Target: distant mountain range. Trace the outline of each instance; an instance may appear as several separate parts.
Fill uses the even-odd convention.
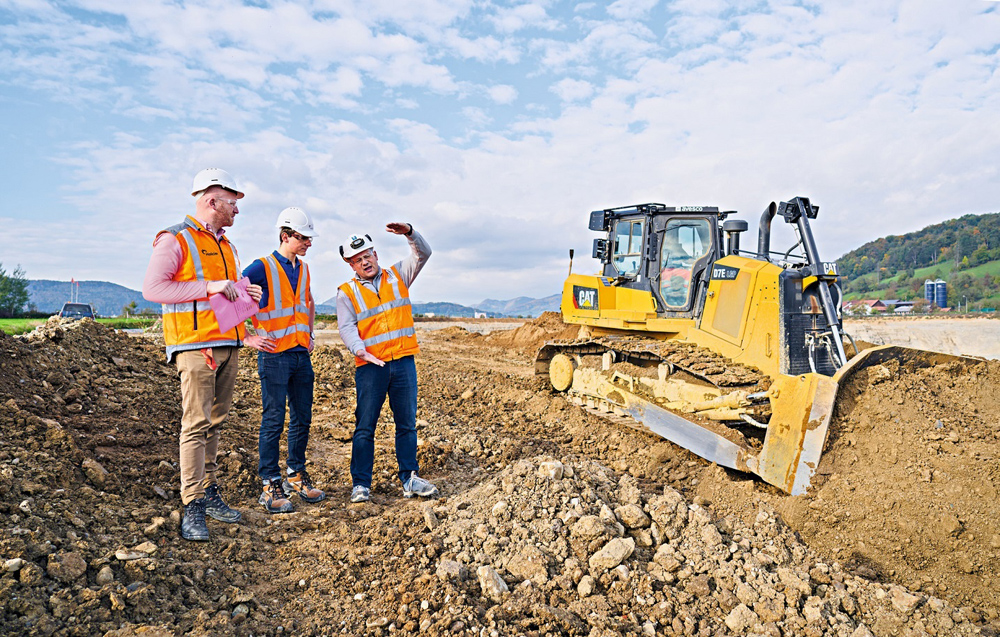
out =
[[[560,295],[556,294],[542,299],[523,297],[504,301],[487,299],[473,307],[447,302],[413,303],[414,314],[454,317],[473,317],[480,313],[490,317],[535,317],[545,311],[559,311]],[[77,301],[91,304],[99,316],[119,316],[125,306],[134,301],[138,312],[145,310],[160,313],[161,305],[145,301],[141,292],[113,283],[102,281],[79,281],[77,288]],[[42,280],[28,280],[29,303],[39,312],[56,313],[61,309],[62,305],[70,300],[71,283],[64,281]],[[321,314],[336,314],[336,296],[322,303],[317,305],[317,312]]]
[[[519,297],[509,300],[500,300],[486,299],[476,305],[479,309],[489,312],[495,312],[507,316],[513,316],[536,317],[546,311],[560,311],[561,293],[538,299],[526,297]]]
[[[76,288],[76,300],[92,305],[99,316],[116,316],[122,314],[123,307],[133,301],[136,303],[137,311],[148,309],[159,313],[160,305],[146,301],[140,292],[117,284],[103,281],[78,281]],[[57,313],[71,298],[71,283],[64,281],[42,280],[28,280],[29,308],[33,304],[38,312]]]

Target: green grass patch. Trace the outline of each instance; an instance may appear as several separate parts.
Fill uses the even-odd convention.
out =
[[[24,334],[33,330],[38,326],[44,324],[47,319],[39,318],[0,318],[0,330],[10,335],[17,335]],[[111,318],[99,318],[96,322],[114,329],[132,329],[149,327],[157,321],[158,317],[115,317]]]
[[[14,335],[23,334],[32,331],[37,326],[45,323],[46,319],[10,318],[0,318],[0,330],[10,335]]]

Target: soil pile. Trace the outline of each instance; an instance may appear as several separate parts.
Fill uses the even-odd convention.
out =
[[[859,504],[843,501],[852,518],[837,512],[836,535],[823,535],[825,512],[810,507],[821,496],[841,505],[836,466],[815,497],[785,498],[766,485],[713,467],[661,439],[596,418],[570,405],[535,380],[530,350],[449,331],[420,332],[418,452],[422,475],[440,486],[440,500],[404,500],[395,471],[392,415],[385,409],[378,425],[372,503],[349,505],[349,460],[354,405],[353,360],[342,348],[320,347],[313,354],[316,383],[309,471],[328,499],[311,506],[294,499],[295,514],[268,516],[258,505],[256,436],[261,411],[254,352],[242,351],[234,408],[223,432],[219,475],[225,498],[244,513],[238,525],[208,521],[212,539],[204,544],[179,539],[177,444],[179,389],[175,369],[164,362],[162,347],[86,322],[49,324],[29,338],[0,337],[0,598],[0,633],[32,635],[296,634],[561,635],[995,635],[991,603],[961,598],[959,584],[931,587],[877,561],[880,544],[864,554],[858,539],[873,526],[850,532]],[[957,460],[984,461],[997,442],[965,431],[969,424],[925,407],[932,429],[919,428],[925,449],[936,448],[929,486],[947,489]],[[893,395],[872,375],[840,418],[845,427],[832,443],[859,453],[861,431],[887,426]],[[974,569],[961,577],[991,580],[988,521],[972,508],[956,512],[961,530],[948,536]],[[956,398],[976,386],[956,376],[936,386],[930,379],[893,371],[912,389]],[[887,524],[883,533],[905,549],[897,559],[911,559],[920,533]],[[983,470],[978,499],[989,500],[997,477]],[[976,407],[983,427],[992,422],[985,395]],[[887,495],[903,480],[902,473],[886,477]],[[971,496],[947,492],[957,506]],[[871,524],[893,518],[868,512]],[[872,494],[856,487],[855,500]],[[547,326],[542,341],[560,329]]]
[[[556,312],[544,312],[537,318],[513,330],[492,332],[483,339],[485,343],[492,346],[509,347],[524,351],[537,351],[547,340],[572,340],[578,338],[582,326],[568,325],[562,322],[560,314]]]

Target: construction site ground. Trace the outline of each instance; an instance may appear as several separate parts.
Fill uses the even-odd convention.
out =
[[[353,362],[330,330],[313,355],[316,383],[309,472],[329,497],[316,505],[295,500],[296,513],[270,516],[258,505],[257,452],[260,397],[254,353],[243,349],[234,407],[223,431],[219,473],[224,497],[244,515],[232,526],[209,520],[210,542],[180,540],[177,452],[179,382],[155,337],[125,335],[88,321],[50,322],[27,337],[0,337],[0,634],[47,635],[563,635],[1000,635],[1000,415],[1000,362],[913,369],[888,364],[866,369],[844,387],[814,491],[792,498],[749,476],[721,469],[662,439],[582,412],[533,375],[533,355],[542,341],[576,334],[550,313],[513,330],[481,334],[458,325],[420,327],[418,454],[422,475],[441,487],[439,499],[404,500],[395,472],[391,415],[386,409],[379,424],[372,503],[350,504],[349,460],[354,408]]]

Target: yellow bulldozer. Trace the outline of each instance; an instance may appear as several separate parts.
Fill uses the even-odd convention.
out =
[[[805,494],[818,467],[840,385],[857,370],[895,358],[917,366],[952,361],[975,363],[970,359],[894,346],[874,347],[861,351],[844,332],[840,313],[841,299],[836,262],[822,262],[809,224],[819,211],[806,197],[769,205],[761,215],[756,251],[741,250],[740,237],[749,225],[716,207],[673,207],[651,203],[592,211],[589,228],[605,235],[594,241],[593,255],[603,266],[597,275],[573,274],[572,267],[563,289],[561,308],[563,322],[585,326],[578,340],[547,342],[538,352],[535,369],[575,403],[608,417],[641,426],[721,466],[752,473],[792,495]],[[771,226],[776,217],[790,224],[798,241],[784,252],[771,252]]]

